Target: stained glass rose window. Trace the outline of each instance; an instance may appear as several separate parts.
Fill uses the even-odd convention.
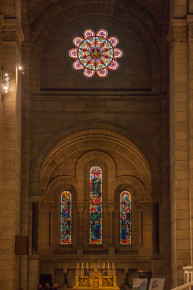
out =
[[[96,33],[90,29],[89,29],[84,32],[84,38],[80,37],[74,37],[73,41],[75,48],[71,49],[69,52],[70,57],[74,58],[75,60],[73,64],[74,69],[79,70],[83,70],[84,75],[87,77],[92,77],[96,73],[100,77],[106,77],[108,74],[108,69],[112,70],[116,70],[119,65],[117,61],[123,54],[122,50],[116,47],[119,41],[115,36],[108,38],[108,33],[105,29],[101,29]]]

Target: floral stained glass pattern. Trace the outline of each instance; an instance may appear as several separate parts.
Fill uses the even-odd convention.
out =
[[[90,170],[90,244],[98,244],[98,245],[102,244],[102,169],[98,166],[92,166]]]
[[[127,191],[122,191],[120,197],[120,244],[125,245],[130,245],[131,243],[131,194]]]
[[[68,245],[71,244],[72,240],[72,194],[68,191],[64,191],[61,195],[61,203],[60,222],[60,244],[64,245]]]
[[[123,54],[122,50],[116,47],[119,41],[116,37],[108,37],[108,33],[105,29],[101,29],[96,33],[90,29],[89,29],[84,32],[84,38],[80,37],[76,37],[73,41],[75,48],[71,49],[69,53],[70,57],[75,59],[73,65],[74,69],[79,70],[83,70],[84,75],[87,77],[92,77],[96,73],[100,77],[106,77],[108,74],[108,69],[112,70],[116,70],[119,65],[116,58],[120,58]]]

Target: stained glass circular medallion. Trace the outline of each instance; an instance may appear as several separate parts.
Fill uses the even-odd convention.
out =
[[[120,58],[123,54],[122,50],[116,47],[119,41],[115,36],[108,38],[108,33],[105,29],[100,29],[96,34],[92,29],[87,29],[89,30],[84,31],[84,38],[80,37],[74,37],[73,41],[75,48],[71,49],[69,52],[70,57],[74,58],[75,60],[73,64],[74,69],[79,70],[83,70],[84,75],[87,77],[92,77],[96,73],[100,77],[106,77],[108,74],[108,69],[112,70],[116,70],[119,65],[116,58]]]

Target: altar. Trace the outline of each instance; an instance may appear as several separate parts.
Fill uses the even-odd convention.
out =
[[[84,276],[80,275],[76,276],[76,285],[72,288],[75,290],[85,289],[112,290],[120,290],[120,289],[116,284],[116,275],[109,275],[109,273],[104,274],[95,269],[94,271],[89,274],[90,275]]]

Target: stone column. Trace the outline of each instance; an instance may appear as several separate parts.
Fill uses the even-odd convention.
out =
[[[188,67],[189,75],[188,73],[189,78],[188,82],[189,100],[189,177],[190,181],[189,188],[190,197],[189,195],[190,215],[190,256],[191,260],[190,265],[193,266],[193,16],[189,15],[186,20],[187,24],[187,29],[188,35],[187,33],[188,41],[188,54],[189,60],[188,58],[189,69]],[[192,4],[192,1],[190,1],[189,4]]]
[[[0,284],[2,290],[6,289],[15,290],[20,287],[20,257],[15,255],[15,236],[21,234],[20,229],[20,169],[21,147],[21,86],[19,73],[17,70],[17,65],[21,57],[21,44],[23,37],[20,25],[17,19],[5,19],[1,15],[0,20],[1,67],[9,73],[10,81],[9,93],[1,95],[1,128],[0,145],[2,154],[0,168],[1,166],[0,199],[0,224],[1,222],[0,231]]]
[[[110,216],[109,224],[110,228],[109,233],[109,245],[112,246],[113,244],[112,234],[113,232],[112,233],[113,227],[112,229],[113,225],[112,217],[114,210],[114,206],[116,205],[112,204],[108,204],[108,209]]]
[[[83,232],[82,223],[82,214],[84,210],[84,204],[82,203],[77,203],[77,210],[79,214],[79,225],[78,234],[79,232],[78,241],[79,241],[78,244],[78,249],[81,254],[82,251],[82,245],[83,247],[82,238],[82,230]]]
[[[187,31],[186,23],[184,19],[173,19],[171,22],[169,34],[170,46],[170,168],[171,188],[170,186],[171,194],[171,256],[172,276],[172,288],[183,284],[184,280],[183,273],[183,266],[190,263],[190,237],[189,232],[190,228],[189,211],[189,163],[188,159],[189,133],[189,128],[188,124],[189,120],[188,111],[188,54]]]

